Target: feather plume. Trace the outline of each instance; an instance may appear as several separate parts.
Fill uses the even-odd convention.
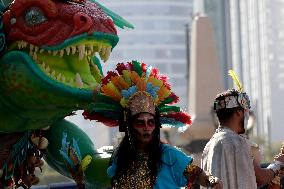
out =
[[[93,113],[92,111],[92,113],[85,111],[84,111],[82,115],[83,115],[85,119],[94,120],[95,120],[102,123],[107,126],[110,127],[114,127],[118,126],[118,120],[117,120],[113,118],[108,118],[99,113]]]
[[[141,65],[142,66],[138,61],[132,61],[134,71],[141,77],[143,72]]]
[[[102,79],[102,84],[106,84],[110,81],[111,77],[114,77],[118,75],[116,72],[112,71],[108,71],[106,76]]]
[[[238,78],[238,77],[234,71],[233,70],[229,70],[228,74],[230,75],[228,76],[231,76],[234,82],[238,89],[238,91],[243,92],[243,87],[241,83]]]
[[[140,77],[139,76],[135,71],[131,71],[131,72],[130,76],[133,83],[136,84],[138,83],[136,82],[138,82]]]
[[[168,97],[171,93],[167,86],[163,85],[157,93],[157,94],[159,98],[159,102],[160,104],[163,100],[164,102],[164,99]]]
[[[117,72],[121,75],[122,75],[124,70],[127,70],[126,64],[120,63],[118,63],[116,69]]]
[[[125,81],[128,85],[131,85],[132,82],[130,76],[130,72],[127,70],[123,70],[122,73],[123,73],[123,77]]]
[[[139,78],[139,79],[136,85],[137,85],[138,92],[139,91],[146,91],[146,85],[145,78]]]
[[[179,112],[171,113],[166,115],[165,117],[175,119],[175,120],[183,123],[186,124],[190,125],[192,122],[191,117],[187,112],[181,111]]]
[[[154,87],[155,86],[161,87],[163,85],[163,81],[159,80],[153,76],[150,76],[148,80],[148,82],[152,83]]]

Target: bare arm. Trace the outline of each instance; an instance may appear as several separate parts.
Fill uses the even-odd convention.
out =
[[[254,162],[254,168],[256,177],[257,185],[260,186],[261,186],[268,183],[279,173],[280,169],[279,170],[275,170],[268,168],[261,168],[259,164],[255,161]],[[283,163],[284,161],[284,154],[278,154],[275,158],[274,160]]]
[[[218,178],[211,175],[207,175],[201,168],[195,165],[188,165],[184,172],[185,177],[187,178],[190,183],[197,183],[200,185],[214,188],[215,189],[222,189],[222,183]]]
[[[259,164],[254,160],[254,168],[256,177],[256,181],[258,186],[261,186],[270,182],[274,177],[274,173],[271,169],[261,168]]]

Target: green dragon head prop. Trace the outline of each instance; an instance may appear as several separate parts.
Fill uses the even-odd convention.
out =
[[[8,132],[23,131],[29,129],[36,129],[41,128],[63,118],[75,110],[82,109],[93,99],[93,90],[97,88],[101,82],[102,72],[100,60],[107,61],[112,50],[116,45],[118,41],[117,32],[115,26],[124,27],[131,27],[133,26],[116,14],[104,7],[96,1],[78,0],[15,0],[11,2],[6,0],[2,0],[0,8],[1,13],[0,34],[0,50],[1,54],[0,61],[0,119],[6,123],[0,127],[0,132]]]

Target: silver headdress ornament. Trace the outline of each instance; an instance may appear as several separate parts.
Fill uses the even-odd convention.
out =
[[[243,91],[243,87],[236,74],[233,70],[229,70],[229,74],[232,78],[234,82],[238,89],[232,89],[225,91],[227,92],[222,93],[224,96],[224,98],[214,100],[214,110],[217,111],[222,109],[226,109],[240,107],[244,109],[248,109],[248,111],[251,107],[250,104],[250,100],[248,95]],[[226,95],[226,93],[229,94],[231,95]]]

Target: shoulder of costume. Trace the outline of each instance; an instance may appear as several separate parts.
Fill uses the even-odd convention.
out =
[[[187,156],[182,150],[177,147],[166,144],[163,144],[161,145],[162,149],[162,161],[164,164],[171,165],[175,164],[177,160],[177,155],[178,153],[182,153],[186,156]]]
[[[221,132],[219,133],[215,133],[213,137],[215,138],[213,139],[215,148],[221,148],[227,150],[231,149],[232,150],[243,148],[239,145],[244,143],[247,144],[247,143],[242,137],[237,134],[231,133],[227,133]]]

